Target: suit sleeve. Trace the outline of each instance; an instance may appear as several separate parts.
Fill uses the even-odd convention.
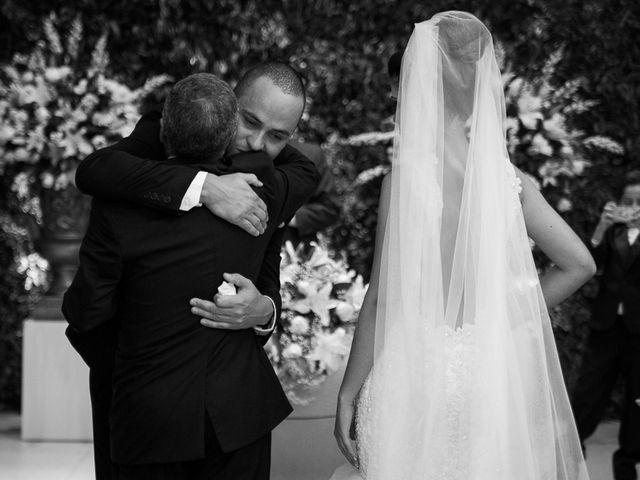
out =
[[[94,201],[88,228],[79,252],[80,263],[73,281],[63,297],[62,312],[69,323],[67,335],[71,343],[90,367],[97,366],[115,352],[115,340],[117,305],[116,299],[119,283],[122,277],[123,265],[118,242],[104,214]]]
[[[287,145],[275,160],[276,172],[275,179],[284,195],[282,205],[278,219],[279,223],[283,222],[288,223],[299,208],[311,197],[318,187],[320,180],[320,175],[314,163],[293,147]]]
[[[160,127],[160,118],[156,115],[148,115],[141,118],[131,135],[111,146],[92,153],[81,162],[76,173],[76,185],[84,193],[103,199],[129,202],[140,205],[172,211],[178,213],[183,198],[198,171],[188,166],[166,164],[160,161],[165,159],[165,153],[159,137]]]
[[[316,166],[320,178],[319,183],[315,191],[305,204],[301,206],[295,214],[296,220],[296,229],[301,237],[313,235],[322,230],[334,224],[338,220],[340,212],[340,206],[335,187],[332,173],[322,151],[317,146],[315,158],[311,158]]]
[[[284,229],[279,227],[273,235],[267,247],[259,275],[256,284],[257,289],[264,295],[270,297],[273,301],[276,308],[276,326],[280,318],[282,303],[280,292],[280,274],[281,248],[284,236]],[[264,345],[267,341],[270,335],[257,336],[259,342]]]
[[[279,192],[277,201],[280,205],[278,219],[278,224],[289,220],[317,187],[319,175],[315,165],[307,158],[292,147],[287,146],[276,159],[273,180],[275,184],[275,191]],[[282,303],[280,292],[280,254],[285,232],[284,228],[278,228],[269,241],[256,283],[256,287],[262,294],[270,297],[274,302],[276,309],[276,323],[280,317]],[[263,344],[268,340],[269,335],[257,336],[259,342]]]

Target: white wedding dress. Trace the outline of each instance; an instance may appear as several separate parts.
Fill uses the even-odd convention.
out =
[[[471,436],[468,430],[472,399],[471,384],[471,377],[476,360],[477,347],[474,326],[468,326],[454,330],[443,326],[434,332],[429,341],[442,344],[446,369],[444,373],[445,381],[443,409],[441,413],[443,424],[440,432],[447,434],[425,440],[424,446],[429,439],[433,447],[430,452],[441,459],[440,473],[436,478],[451,480],[469,480],[468,460],[460,453],[470,450],[469,440]],[[369,376],[363,387],[358,403],[356,426],[358,453],[362,475],[353,468],[351,473],[355,479],[365,478],[368,470],[368,454],[373,433],[372,424],[367,414],[371,412],[371,376]],[[429,372],[425,371],[425,376],[429,377]]]
[[[519,197],[519,183],[506,149],[504,94],[490,33],[478,19],[464,12],[445,12],[416,25],[403,56],[388,212],[381,253],[375,329],[374,364],[357,400],[356,425],[359,472],[348,465],[337,470],[331,480],[589,480],[561,372],[551,326],[530,247]]]

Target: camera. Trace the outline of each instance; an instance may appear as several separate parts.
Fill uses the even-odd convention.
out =
[[[640,207],[630,206],[616,206],[612,211],[611,215],[615,223],[627,223],[640,220]]]

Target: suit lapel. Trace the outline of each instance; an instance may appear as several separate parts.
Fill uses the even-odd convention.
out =
[[[615,249],[619,256],[620,256],[622,265],[626,268],[629,262],[630,248],[628,243],[627,232],[626,228],[621,226],[617,231],[614,238]]]
[[[615,249],[620,259],[623,271],[627,271],[636,261],[640,256],[640,236],[636,238],[633,244],[629,246],[628,239],[627,228],[620,226],[614,237]]]
[[[640,236],[635,239],[633,244],[629,248],[627,263],[627,269],[631,267],[637,260],[640,256]]]

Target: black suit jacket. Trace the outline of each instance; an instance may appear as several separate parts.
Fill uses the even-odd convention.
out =
[[[614,326],[620,302],[624,305],[623,321],[629,331],[636,334],[640,334],[640,238],[636,239],[633,245],[628,245],[626,225],[616,224],[607,230],[600,245],[591,250],[598,267],[599,290],[592,307],[591,325],[594,330],[604,330]]]
[[[336,223],[340,214],[340,201],[337,194],[333,175],[322,150],[319,145],[315,143],[291,142],[290,145],[312,161],[318,170],[320,177],[320,181],[316,190],[306,203],[300,207],[296,213],[296,227],[288,226],[284,238],[291,241],[295,246],[302,242],[308,243],[317,239],[317,234]]]
[[[164,148],[160,140],[160,116],[156,111],[142,117],[129,137],[124,138],[112,146],[98,150],[84,159],[78,167],[75,180],[78,188],[84,193],[99,198],[146,206],[179,215],[184,214],[179,209],[182,199],[198,171],[193,165],[167,163]],[[276,178],[284,192],[285,200],[278,215],[285,224],[316,190],[320,181],[320,176],[314,163],[288,144],[274,160]],[[284,229],[277,229],[270,241],[256,286],[261,293],[273,299],[279,319],[281,305],[279,269],[281,247],[285,233]],[[94,341],[87,335],[87,345],[82,345],[79,338],[69,338],[79,352],[92,350]],[[263,343],[269,337],[263,337]]]
[[[89,227],[81,248],[79,270],[64,299],[63,311],[71,326],[78,335],[108,332],[117,336],[113,381],[113,401],[111,415],[112,460],[127,464],[187,461],[204,457],[204,418],[209,416],[223,451],[234,450],[255,440],[270,431],[290,413],[291,408],[263,349],[252,329],[235,331],[210,329],[199,325],[199,318],[190,312],[189,299],[193,297],[211,298],[226,272],[238,272],[256,283],[272,236],[280,220],[278,215],[285,202],[285,191],[270,160],[265,155],[258,153],[234,157],[230,165],[220,164],[216,170],[206,166],[197,166],[219,174],[238,171],[255,173],[265,185],[259,192],[267,204],[270,218],[265,234],[255,237],[202,209],[195,209],[183,215],[172,216],[160,211],[128,204],[94,199]],[[85,358],[91,367],[104,363],[91,349]],[[106,344],[104,355],[113,355]]]

